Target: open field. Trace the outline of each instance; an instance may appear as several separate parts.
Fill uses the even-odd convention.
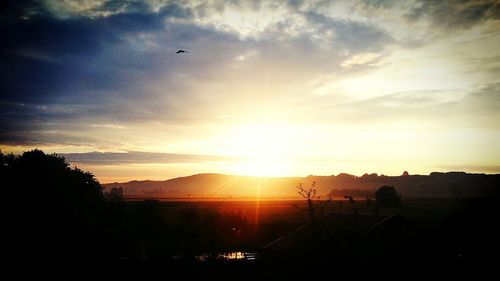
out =
[[[186,209],[193,208],[197,210],[200,214],[213,212],[224,213],[239,213],[246,219],[251,222],[271,222],[275,220],[287,220],[297,222],[305,222],[307,218],[305,212],[307,207],[305,200],[231,200],[191,199],[187,200],[179,199],[160,199],[158,202],[158,209],[165,222],[176,222],[179,212]],[[424,226],[437,224],[442,220],[461,212],[468,206],[475,204],[476,200],[460,199],[406,199],[400,208],[381,208],[378,215],[385,216],[399,214],[408,218]],[[323,202],[323,210],[319,211],[320,215],[332,212],[348,214],[353,212],[353,206],[346,200],[336,200],[329,202]],[[374,206],[368,206],[365,200],[356,200],[355,205],[360,214],[374,214]],[[138,199],[129,199],[123,203],[132,207],[143,201]]]
[[[288,234],[298,228],[310,222],[307,205],[304,200],[274,200],[252,201],[248,200],[184,201],[177,200],[151,201],[130,200],[117,203],[129,213],[128,219],[129,223],[124,226],[124,232],[138,232],[130,227],[136,219],[140,220],[139,225],[143,225],[149,232],[154,233],[153,249],[159,256],[179,254],[177,253],[234,250],[258,251],[261,247],[272,241]],[[344,215],[353,217],[355,212],[364,217],[387,217],[398,214],[414,223],[423,229],[431,229],[438,228],[447,220],[462,213],[476,202],[468,200],[423,199],[405,200],[401,208],[380,208],[377,215],[374,205],[362,200],[355,201],[354,206],[346,200],[338,200],[316,204],[315,216],[319,219],[318,224],[320,228],[324,222],[320,219],[328,214]],[[137,255],[137,249],[130,248],[126,255]],[[345,223],[340,221],[338,227],[343,228]],[[130,245],[126,245],[120,248],[126,248]]]
[[[494,215],[493,200],[479,200],[412,199],[405,200],[400,208],[380,208],[377,217],[373,206],[362,200],[355,200],[356,216],[352,204],[345,200],[337,200],[324,205],[323,211],[318,210],[314,230],[309,220],[305,201],[287,200],[275,201],[126,201],[118,203],[133,213],[140,214],[147,204],[152,204],[163,226],[145,231],[146,249],[148,264],[155,264],[160,268],[169,268],[183,276],[182,270],[190,271],[191,277],[218,276],[222,272],[246,273],[248,278],[271,272],[279,276],[292,276],[305,273],[299,267],[310,266],[321,272],[329,272],[332,265],[368,272],[385,263],[392,263],[402,269],[419,267],[422,272],[450,268],[456,269],[463,265],[465,269],[489,262],[490,249],[484,245],[495,247],[494,231],[488,223]],[[208,259],[224,255],[244,258],[247,253],[257,256],[257,262],[243,263],[223,262]],[[139,253],[133,247],[122,254],[130,263]],[[438,263],[441,268],[434,268]],[[321,273],[314,273],[318,278]],[[396,218],[391,221],[387,218]]]

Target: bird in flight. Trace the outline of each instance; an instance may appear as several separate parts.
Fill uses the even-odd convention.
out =
[[[181,49],[177,51],[176,54],[184,53],[188,53],[190,52]]]

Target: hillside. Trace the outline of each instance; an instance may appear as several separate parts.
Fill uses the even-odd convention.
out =
[[[126,197],[151,197],[186,198],[215,197],[220,198],[239,197],[298,198],[296,187],[300,182],[309,187],[315,181],[318,194],[324,197],[330,196],[339,197],[350,195],[361,198],[371,197],[376,189],[383,185],[392,185],[396,187],[403,197],[408,198],[426,197],[441,198],[465,198],[490,197],[499,195],[500,185],[500,175],[470,174],[463,172],[450,172],[446,173],[434,172],[429,175],[413,175],[391,176],[372,174],[366,174],[360,177],[344,173],[334,176],[285,177],[281,178],[264,178],[216,174],[200,174],[161,181],[132,181],[124,183],[112,183],[102,185],[107,189],[114,187],[122,187]]]

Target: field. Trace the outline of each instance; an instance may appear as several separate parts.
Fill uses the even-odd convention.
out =
[[[257,251],[264,245],[293,231],[301,226],[309,223],[310,219],[306,202],[302,200],[266,200],[262,201],[236,200],[199,200],[180,201],[176,200],[148,200],[144,201],[128,200],[119,204],[132,214],[128,220],[134,220],[133,216],[151,224],[144,223],[146,228],[155,225],[163,225],[150,231],[162,233],[157,235],[176,242],[169,246],[164,243],[159,243],[165,246],[162,251],[174,254],[185,252],[196,252],[234,250],[242,250]],[[430,229],[438,227],[448,219],[461,214],[473,201],[465,200],[418,199],[410,199],[404,201],[400,208],[380,208],[377,213],[374,205],[362,200],[356,200],[353,204],[346,200],[338,200],[327,202],[315,203],[315,218],[322,224],[321,218],[329,214],[352,216],[356,213],[366,217],[387,217],[398,214],[411,221],[424,229]],[[189,245],[183,247],[178,245]]]
[[[280,276],[303,274],[302,266],[314,267],[318,272],[310,276],[320,276],[320,272],[328,272],[333,264],[347,268],[365,271],[374,270],[377,266],[388,263],[410,269],[417,265],[426,270],[435,270],[434,266],[439,263],[442,268],[455,268],[465,261],[460,257],[467,257],[470,267],[487,256],[484,251],[477,248],[479,244],[493,245],[493,233],[486,235],[482,234],[488,227],[483,219],[470,220],[470,216],[477,217],[485,206],[491,211],[491,202],[471,200],[408,199],[398,208],[381,208],[376,216],[374,206],[363,200],[356,200],[353,204],[346,200],[336,200],[317,208],[315,223],[313,229],[305,201],[126,201],[118,203],[140,220],[138,229],[125,228],[124,232],[135,233],[137,241],[142,241],[142,251],[127,239],[115,245],[122,251],[123,259],[130,264],[154,265],[155,270],[170,269],[185,277],[184,269],[189,272],[188,277],[218,276],[222,271],[256,277],[261,272],[274,272]],[[244,260],[250,252],[253,261]],[[135,225],[133,217],[126,225]],[[478,241],[478,234],[485,240]],[[397,219],[387,220],[395,215]]]
[[[308,220],[306,212],[307,206],[305,200],[264,200],[260,201],[246,200],[218,200],[214,201],[207,199],[205,200],[158,200],[158,209],[163,219],[168,223],[175,223],[178,219],[179,213],[187,209],[195,209],[201,213],[210,213],[217,212],[223,214],[237,213],[247,220],[252,223],[267,223],[279,220],[284,220],[304,223]],[[395,214],[400,214],[424,226],[431,226],[437,224],[441,221],[460,212],[465,208],[476,202],[472,200],[448,199],[409,199],[405,200],[400,208],[381,208],[379,212],[380,216],[387,216]],[[322,212],[323,214],[331,212],[348,214],[353,212],[353,208],[348,200],[335,200],[328,203],[324,202]],[[364,214],[374,214],[374,206],[367,206],[366,200],[356,200],[355,205],[359,213]],[[125,204],[133,208],[142,202],[142,200],[126,200]]]

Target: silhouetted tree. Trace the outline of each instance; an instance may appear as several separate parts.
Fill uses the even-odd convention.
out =
[[[399,207],[401,204],[401,195],[396,191],[395,187],[385,185],[381,187],[375,192],[376,201],[379,206],[388,207]]]
[[[297,187],[299,195],[301,195],[305,200],[306,198],[308,215],[311,225],[314,225],[315,219],[316,207],[313,200],[317,199],[316,194],[317,194],[317,190],[315,187],[316,182],[313,182],[311,186],[312,187],[307,188],[303,186],[303,183],[299,183]]]
[[[346,196],[343,198],[348,199],[348,200],[352,207],[352,210],[353,214],[357,215],[358,211],[353,196]]]
[[[6,162],[6,158],[0,149],[0,175],[3,176],[8,167],[6,166],[8,166]]]
[[[43,204],[45,207],[37,211],[56,211],[56,215],[54,218],[60,217],[62,213],[72,216],[76,219],[82,219],[84,216],[88,222],[88,216],[95,216],[95,212],[99,206],[103,201],[103,196],[102,187],[92,174],[81,170],[77,167],[73,168],[67,163],[63,157],[60,157],[55,154],[49,155],[40,150],[35,149],[31,151],[23,153],[20,157],[6,160],[10,168],[5,177],[8,180],[6,185],[18,198],[22,198],[31,202],[37,205]]]
[[[109,192],[105,193],[105,195],[106,199],[110,200],[119,201],[123,199],[123,188],[121,187],[112,187]]]
[[[101,218],[103,200],[102,187],[92,174],[70,166],[65,159],[54,154],[49,155],[40,150],[36,149],[23,153],[20,157],[3,156],[2,165],[7,169],[2,169],[2,185],[5,197],[10,199],[8,204],[9,218],[7,229],[15,231],[12,239],[21,243],[15,243],[18,248],[16,254],[27,254],[22,259],[28,258],[37,262],[26,267],[48,270],[54,263],[60,264],[60,268],[70,271],[76,267],[97,266],[99,259],[107,256],[102,253],[97,257],[96,252],[99,247],[99,226]]]
[[[308,188],[304,187],[302,183],[299,183],[296,187],[298,190],[299,195],[305,199],[307,204],[307,210],[309,221],[313,234],[316,234],[316,220],[318,211],[324,211],[325,204],[331,202],[331,196],[325,201],[321,201],[319,196],[317,195],[316,182],[312,182],[311,186]]]

